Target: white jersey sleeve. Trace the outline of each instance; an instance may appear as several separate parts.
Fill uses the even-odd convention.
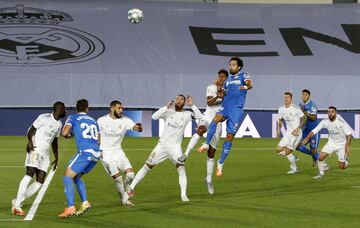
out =
[[[161,119],[166,119],[168,117],[170,110],[165,106],[161,108],[154,113],[153,112],[152,119],[156,120]]]
[[[337,118],[339,118],[339,121],[341,129],[343,132],[345,136],[353,134],[352,133],[352,131],[349,126],[345,121],[346,120],[342,119],[339,115]]]
[[[45,124],[43,120],[45,118],[43,118],[44,116],[43,115],[39,115],[35,121],[34,121],[32,125],[37,129],[44,125]]]
[[[132,120],[130,118],[126,118],[126,121],[125,126],[126,130],[133,130],[134,127],[136,123]]]
[[[213,97],[217,96],[217,87],[214,85],[210,85],[208,86],[207,87],[206,92],[206,96],[209,97]]]

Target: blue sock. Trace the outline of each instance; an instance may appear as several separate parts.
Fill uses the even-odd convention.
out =
[[[211,140],[213,137],[216,131],[217,125],[216,123],[212,121],[209,126],[208,128],[206,140],[206,144],[210,145]]]
[[[232,142],[229,141],[225,141],[223,145],[222,151],[219,161],[220,164],[223,164],[229,153],[232,146]]]
[[[307,148],[305,147],[307,146],[302,145],[296,148],[296,149],[301,152],[305,154],[311,155],[312,157],[312,152]]]
[[[74,206],[74,192],[73,179],[71,177],[65,176],[64,175],[63,179],[65,191],[66,198],[68,205],[68,207]]]
[[[319,160],[320,154],[321,153],[317,152],[313,155],[313,157],[315,160]]]
[[[78,177],[74,179],[75,185],[76,183],[77,190],[79,194],[82,201],[83,202],[87,200],[87,193],[85,184],[80,177]]]

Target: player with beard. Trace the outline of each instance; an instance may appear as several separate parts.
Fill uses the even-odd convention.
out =
[[[150,171],[153,167],[167,159],[168,159],[175,165],[179,175],[179,182],[181,193],[181,200],[185,202],[189,201],[186,193],[187,185],[187,179],[184,164],[177,159],[182,155],[181,145],[187,124],[195,118],[201,118],[202,115],[198,108],[193,103],[191,95],[186,99],[184,95],[178,95],[174,101],[170,101],[167,105],[161,108],[152,115],[152,119],[157,120],[162,119],[165,121],[163,131],[158,143],[148,158],[145,164],[137,173],[131,184],[129,189],[125,195],[125,200],[134,195],[133,191],[135,187]],[[183,110],[186,102],[191,108],[193,112]],[[175,103],[175,109],[173,107]]]
[[[102,151],[102,156],[101,161],[108,175],[109,175],[114,179],[117,191],[121,199],[123,199],[124,189],[128,189],[134,177],[134,172],[129,160],[122,149],[121,144],[126,132],[130,130],[140,132],[142,131],[142,127],[141,123],[135,123],[129,118],[123,115],[123,107],[120,101],[115,100],[110,103],[110,113],[104,116],[100,117],[97,121],[100,131],[100,148]],[[133,206],[133,204],[129,201],[120,200],[122,204],[128,206]],[[122,178],[121,173],[125,173],[125,182]]]

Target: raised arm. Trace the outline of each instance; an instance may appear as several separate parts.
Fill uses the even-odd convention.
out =
[[[191,108],[195,115],[195,118],[198,119],[202,118],[202,115],[200,111],[197,107],[193,102],[192,97],[189,95],[187,98],[187,102],[188,104]]]

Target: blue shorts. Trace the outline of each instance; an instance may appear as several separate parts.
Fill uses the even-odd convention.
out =
[[[313,150],[318,150],[318,148],[320,140],[320,134],[318,134],[320,133],[316,134],[312,137],[310,139],[308,143],[310,143],[310,149]],[[310,130],[305,128],[303,131],[302,139],[303,139],[312,131]]]
[[[221,107],[219,112],[217,113],[221,115],[226,119],[227,119],[226,126],[226,131],[231,134],[236,135],[241,123],[243,112],[243,108],[227,108]]]
[[[76,155],[69,161],[68,166],[68,167],[72,169],[76,174],[83,173],[85,174],[90,172],[96,165],[99,159],[95,158],[91,153],[85,153],[79,153]]]

